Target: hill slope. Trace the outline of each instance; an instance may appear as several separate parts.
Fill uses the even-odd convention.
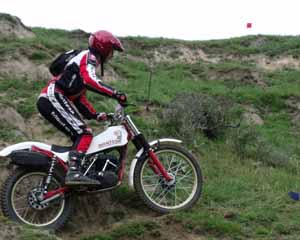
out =
[[[73,219],[58,236],[65,239],[161,239],[299,239],[300,229],[298,219],[299,204],[294,203],[288,199],[287,192],[291,190],[299,190],[299,150],[298,146],[299,132],[300,89],[299,84],[300,68],[300,37],[258,36],[250,36],[240,38],[212,41],[185,41],[166,39],[152,39],[140,37],[129,37],[121,39],[126,49],[125,54],[117,54],[106,68],[104,81],[127,93],[129,100],[139,106],[131,110],[134,120],[150,140],[164,135],[184,138],[186,145],[200,158],[205,178],[203,197],[197,205],[189,211],[163,216],[159,216],[145,208],[132,190],[124,186],[113,193],[79,199],[78,206],[83,206],[75,214]],[[0,15],[0,126],[0,141],[1,147],[20,141],[31,139],[51,143],[69,144],[68,139],[39,117],[35,105],[36,98],[50,77],[47,67],[53,58],[60,52],[74,48],[85,48],[88,35],[80,30],[70,32],[56,29],[26,28],[18,19],[8,15]],[[222,128],[212,140],[200,127],[185,135],[195,125],[188,125],[190,121],[174,121],[173,125],[168,125],[173,119],[167,114],[170,104],[176,109],[183,103],[185,110],[192,108],[192,101],[196,100],[195,111],[200,113],[206,105],[199,105],[198,96],[201,104],[204,99],[216,105],[217,112],[207,110],[213,114],[225,114],[230,124],[235,123],[242,119],[242,126],[236,129]],[[102,111],[112,111],[115,102],[90,93],[89,98],[96,108]],[[190,104],[180,102],[182,98],[178,94],[184,92],[187,97],[191,95]],[[153,71],[150,98],[148,96],[149,70]],[[2,181],[8,172],[2,167],[0,177]],[[102,128],[91,120],[90,125],[98,131]],[[150,105],[150,111],[145,111],[146,105]],[[186,110],[187,118],[192,118]]]

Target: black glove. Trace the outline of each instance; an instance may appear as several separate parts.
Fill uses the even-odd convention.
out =
[[[127,101],[127,98],[125,94],[120,92],[116,92],[114,95],[114,98],[117,99],[120,105],[125,106]]]

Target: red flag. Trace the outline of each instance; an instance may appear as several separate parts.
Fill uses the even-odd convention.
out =
[[[252,23],[247,23],[246,26],[248,28],[252,28]]]

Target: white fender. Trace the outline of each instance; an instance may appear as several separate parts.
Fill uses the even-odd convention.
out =
[[[23,142],[9,146],[5,148],[0,151],[0,157],[6,157],[11,154],[11,152],[18,150],[22,150],[29,149],[33,146],[35,146],[48,151],[51,151],[51,147],[51,145],[46,144],[39,142],[27,141],[29,142]],[[68,161],[68,152],[64,153],[60,153],[54,152],[52,151],[55,155],[56,155],[61,159],[66,162]]]
[[[144,151],[144,149],[142,147],[137,153],[134,159],[132,160],[130,168],[129,177],[129,186],[132,187],[133,187],[133,177],[135,168],[137,161],[143,153]],[[155,145],[159,142],[160,143],[164,143],[168,142],[173,143],[177,143],[179,144],[183,142],[180,140],[168,138],[163,138],[165,139],[161,139],[155,140],[149,143],[150,147],[154,146]]]
[[[18,150],[21,150],[30,149],[33,145],[38,147],[42,149],[48,150],[49,151],[51,150],[51,146],[50,145],[38,142],[29,141],[27,142],[23,142],[9,146],[5,148],[0,151],[0,157],[6,157],[11,154],[11,152]]]

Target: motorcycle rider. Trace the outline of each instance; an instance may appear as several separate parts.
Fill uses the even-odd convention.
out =
[[[119,39],[109,32],[101,30],[91,34],[88,40],[88,49],[81,51],[67,63],[62,74],[50,80],[47,85],[42,91],[37,102],[37,107],[42,116],[46,118],[51,123],[61,131],[71,138],[73,142],[73,149],[69,154],[69,169],[66,175],[65,181],[66,185],[85,185],[100,184],[95,180],[83,175],[80,168],[81,162],[85,154],[89,147],[93,137],[91,129],[87,127],[86,123],[82,119],[79,113],[87,119],[95,119],[99,121],[106,120],[107,117],[105,113],[97,112],[89,102],[86,97],[86,91],[90,90],[105,96],[118,100],[120,104],[125,104],[127,98],[125,94],[120,92],[105,84],[96,76],[95,69],[100,65],[103,72],[103,64],[112,58],[114,50],[122,52],[124,49]]]

